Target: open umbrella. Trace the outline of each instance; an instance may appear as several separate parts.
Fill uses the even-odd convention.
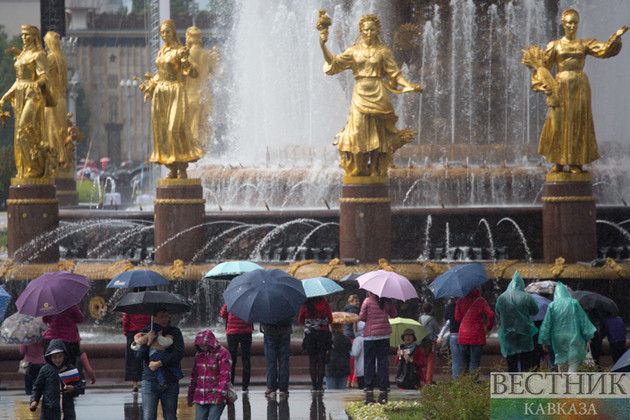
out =
[[[464,297],[477,287],[489,280],[486,271],[485,266],[481,264],[476,263],[457,266],[453,267],[445,273],[437,277],[428,287],[433,293],[436,299],[446,297]]]
[[[47,324],[43,322],[41,317],[34,317],[17,313],[16,313],[5,319],[0,328],[0,338],[2,338],[6,344],[25,345],[34,343],[42,339],[43,334],[47,327]]]
[[[231,280],[240,275],[258,269],[263,269],[263,267],[255,263],[244,261],[226,261],[228,262],[223,262],[214,267],[209,271],[206,274],[203,278],[204,279]]]
[[[401,336],[406,329],[410,329],[414,331],[415,336],[418,343],[425,337],[428,335],[422,324],[412,319],[406,318],[396,317],[398,318],[388,319],[392,327],[392,332],[390,336],[390,346],[397,347],[404,343]]]
[[[146,291],[126,294],[115,306],[112,310],[132,314],[151,314],[155,309],[160,308],[166,309],[170,313],[182,313],[190,311],[192,304],[184,297],[178,294],[168,292],[156,291]]]
[[[258,322],[272,324],[297,314],[302,304],[307,298],[301,281],[279,269],[268,270],[264,269],[257,269],[239,276],[232,281],[223,294],[228,312],[240,318],[249,323]]]
[[[328,295],[345,290],[334,281],[325,277],[316,277],[302,280],[302,282],[306,296],[308,298]]]
[[[575,291],[571,293],[573,298],[577,300],[584,309],[588,311],[592,311],[597,310],[612,313],[618,313],[619,310],[615,302],[607,297],[597,293],[588,291]]]
[[[414,298],[418,298],[417,292],[409,280],[403,276],[391,271],[379,270],[371,272],[365,273],[357,279],[360,288],[371,292],[380,297],[392,298],[404,301]]]
[[[348,324],[352,323],[360,321],[359,320],[359,316],[356,314],[349,312],[332,312],[333,318],[333,323],[338,324]]]
[[[621,356],[611,369],[610,372],[630,372],[630,350],[628,350]]]
[[[12,298],[12,297],[1,285],[0,287],[0,321],[1,323],[4,319],[9,304]]]
[[[531,293],[532,297],[536,300],[539,306],[539,311],[536,315],[532,317],[532,321],[542,321],[544,318],[546,314],[548,306],[552,301],[544,297],[534,293]]]
[[[125,288],[148,287],[163,285],[168,285],[169,281],[164,277],[158,273],[151,270],[130,270],[122,273],[114,277],[106,287],[109,288]]]
[[[348,281],[356,281],[358,278],[359,277],[365,273],[350,273],[345,276],[340,280],[341,282]]]
[[[18,298],[16,303],[19,313],[37,317],[57,314],[74,305],[78,304],[89,288],[86,277],[64,271],[55,271],[57,272],[47,273],[31,281]]]
[[[543,280],[541,281],[533,282],[525,287],[525,292],[529,293],[544,294],[552,295],[553,296],[555,289],[557,285],[557,281],[549,280]],[[569,287],[565,285],[565,286],[570,293],[572,291]]]

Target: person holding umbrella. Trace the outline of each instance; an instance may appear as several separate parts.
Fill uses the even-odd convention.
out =
[[[366,323],[364,329],[364,363],[365,361],[364,369],[365,387],[366,391],[372,391],[377,385],[381,391],[387,391],[389,387],[389,367],[388,358],[390,338],[392,328],[388,318],[397,318],[397,312],[390,298],[381,298],[372,292],[368,291],[368,296],[363,302],[359,316],[360,320]],[[378,364],[378,370],[376,373],[376,364]]]
[[[164,420],[177,420],[177,400],[179,392],[179,383],[176,379],[168,380],[165,387],[160,387],[155,371],[161,367],[169,368],[175,366],[180,366],[184,353],[185,346],[182,334],[179,328],[172,326],[169,321],[168,305],[155,305],[152,315],[152,322],[162,327],[161,332],[163,336],[169,335],[173,337],[173,345],[167,349],[161,359],[157,361],[150,361],[149,352],[151,344],[157,339],[157,335],[150,325],[142,331],[148,333],[148,341],[136,353],[136,359],[143,361],[142,388],[142,407],[144,420],[157,420],[157,402],[161,402]],[[165,368],[165,372],[168,376],[169,370]]]
[[[455,320],[460,323],[458,338],[458,342],[460,346],[462,358],[462,371],[473,372],[479,367],[483,347],[486,343],[486,338],[490,335],[494,322],[494,313],[490,308],[486,300],[480,296],[480,290],[478,286],[464,297],[457,300],[455,312]],[[484,330],[483,315],[486,315],[487,320]]]
[[[260,323],[260,329],[264,336],[264,347],[266,374],[266,382],[267,388],[265,392],[265,396],[275,398],[275,393],[278,389],[281,395],[288,395],[288,391],[290,371],[289,361],[290,355],[290,346],[292,330],[292,325],[293,315],[273,324]]]
[[[508,372],[519,373],[519,361],[522,372],[527,372],[536,366],[533,337],[539,331],[534,325],[532,317],[538,314],[539,306],[534,297],[524,291],[524,281],[517,271],[506,291],[500,295],[496,302],[495,311],[499,318],[501,326],[499,333],[502,354],[507,359]]]
[[[228,313],[226,304],[224,304],[221,310],[221,317],[227,320],[226,333],[228,348],[232,360],[231,375],[232,385],[235,380],[235,376],[238,348],[240,343],[242,362],[242,391],[248,391],[251,373],[250,353],[252,341],[253,324],[244,321],[235,315]]]
[[[592,339],[596,330],[578,301],[572,298],[570,293],[562,283],[558,282],[554,292],[554,301],[549,305],[539,333],[539,342],[545,346],[553,343],[553,350],[555,354],[555,362],[558,366],[560,371],[576,372],[584,356],[586,341]]]
[[[304,325],[304,336],[302,347],[308,354],[309,358],[309,372],[311,377],[312,385],[311,391],[323,391],[323,380],[325,375],[326,357],[328,352],[332,347],[332,336],[330,330],[330,325],[333,321],[332,312],[330,306],[324,297],[320,296],[309,297],[305,303],[301,307],[298,318],[298,322]]]

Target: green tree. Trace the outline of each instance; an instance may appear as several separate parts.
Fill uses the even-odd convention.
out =
[[[83,140],[76,146],[76,153],[77,161],[82,158],[86,157],[91,138],[90,121],[91,112],[88,103],[87,103],[85,91],[83,87],[79,87],[77,91],[76,109],[77,109],[76,121],[79,128],[84,135]]]
[[[189,13],[189,7],[193,0],[171,0],[170,3],[170,11],[171,15],[179,14],[182,15],[188,13]]]
[[[132,0],[132,13],[137,14],[143,14],[147,13],[148,7],[148,0]]]

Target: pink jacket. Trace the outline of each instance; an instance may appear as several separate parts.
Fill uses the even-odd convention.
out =
[[[253,331],[253,324],[246,322],[240,318],[230,313],[228,313],[227,308],[225,303],[221,310],[221,318],[227,318],[227,324],[226,333],[227,335],[240,334],[251,334]]]
[[[366,322],[363,335],[365,337],[391,334],[392,330],[389,318],[397,317],[397,312],[391,300],[392,299],[386,299],[382,310],[378,303],[378,296],[372,295],[365,299],[362,304],[359,316],[360,320]]]
[[[32,363],[33,364],[47,364],[44,355],[44,347],[43,340],[41,340],[29,345],[21,345],[19,350],[21,355],[24,355],[24,360]]]
[[[48,327],[44,333],[44,338],[49,340],[56,339],[60,339],[65,342],[72,343],[79,342],[80,338],[77,326],[76,324],[82,323],[84,320],[84,316],[77,305],[74,305],[58,314],[43,317],[43,322],[47,323]]]
[[[455,320],[460,322],[458,341],[459,344],[482,345],[486,345],[486,332],[492,329],[494,321],[494,313],[490,308],[485,299],[481,298],[479,290],[474,290],[465,297],[457,300],[455,312]],[[484,331],[483,316],[485,312],[487,319],[487,323]]]
[[[231,373],[232,361],[229,352],[221,346],[219,342],[210,330],[203,330],[198,332],[194,343],[198,350],[195,356],[195,360],[192,371],[190,384],[187,396],[187,401],[192,401],[197,404],[227,404],[227,397],[228,385],[231,381]],[[197,346],[200,344],[207,344],[211,349],[207,352],[202,352]]]

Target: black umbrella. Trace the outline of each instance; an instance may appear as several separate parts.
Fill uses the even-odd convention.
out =
[[[588,311],[592,311],[596,310],[603,311],[611,313],[618,313],[619,310],[615,302],[608,298],[604,296],[594,292],[586,291],[572,291],[572,297],[577,300],[584,309]]]
[[[112,310],[132,314],[150,314],[157,309],[164,309],[171,313],[182,313],[190,311],[192,304],[184,297],[178,294],[168,292],[156,291],[146,291],[142,292],[129,293],[122,298]]]

